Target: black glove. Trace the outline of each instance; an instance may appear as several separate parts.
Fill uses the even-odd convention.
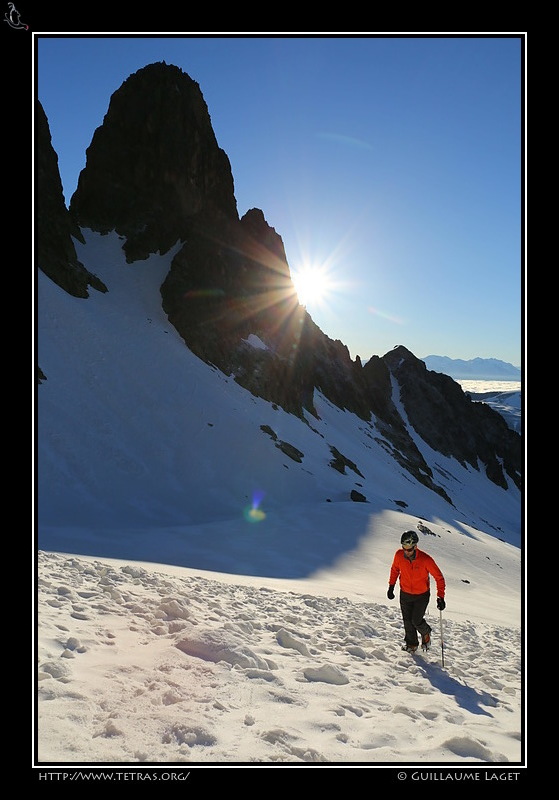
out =
[[[439,597],[437,599],[437,608],[441,611],[445,609],[446,605],[445,601],[443,598]]]
[[[394,584],[391,585],[390,584],[387,592],[387,596],[390,600],[394,599]]]

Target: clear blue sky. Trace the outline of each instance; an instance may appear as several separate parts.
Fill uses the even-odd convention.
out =
[[[67,204],[74,191],[95,129],[102,124],[111,96],[129,75],[149,63],[164,61],[178,66],[201,86],[218,142],[230,158],[239,215],[257,206],[282,238],[293,274],[310,262],[327,270],[329,285],[321,300],[308,298],[307,309],[324,333],[347,344],[352,357],[370,358],[403,344],[418,357],[436,354],[460,359],[495,358],[521,366],[524,273],[522,259],[523,71],[521,34],[421,36],[204,36],[35,36],[37,92],[48,117]]]

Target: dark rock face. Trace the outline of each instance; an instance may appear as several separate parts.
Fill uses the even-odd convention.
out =
[[[189,219],[209,211],[233,219],[238,218],[229,159],[216,141],[207,107],[198,84],[177,67],[158,63],[147,66],[130,76],[112,96],[103,125],[96,130],[87,153],[86,167],[80,175],[77,189],[71,200],[70,209],[79,225],[103,232],[114,230],[128,238],[124,248],[129,262],[145,258],[152,252],[165,252],[179,239],[185,239],[189,232]]]
[[[265,221],[262,212],[253,209],[239,221],[218,214],[212,218],[206,212],[189,221],[189,232],[185,243],[174,259],[169,273],[161,288],[164,310],[189,347],[201,358],[213,364],[229,374],[233,373],[240,384],[256,394],[279,403],[292,412],[300,411],[304,380],[298,362],[293,356],[293,344],[305,318],[304,310],[298,305],[280,237]],[[245,342],[250,334],[258,336],[267,348],[256,350]]]
[[[363,421],[365,434],[376,438],[395,460],[419,481],[450,502],[410,434],[410,425],[430,447],[475,469],[484,464],[488,478],[506,489],[510,480],[520,487],[523,461],[520,435],[508,429],[501,416],[484,404],[473,404],[451,377],[427,371],[425,364],[401,346],[381,357],[375,356],[363,366],[358,358],[353,362],[345,345],[326,336],[297,301],[282,240],[259,209],[251,209],[239,220],[229,160],[217,143],[199,86],[179,69],[162,63],[149,65],[128,78],[112,98],[103,125],[95,131],[70,209],[77,225],[104,232],[114,229],[126,239],[124,246],[128,262],[146,258],[151,252],[165,252],[179,240],[182,244],[161,287],[162,307],[188,347],[199,357],[229,375],[250,392],[302,417],[305,409],[316,417],[314,398],[316,389],[338,407],[354,413]],[[332,467],[343,472],[348,468],[360,475],[359,468],[334,448]],[[275,442],[291,458],[304,458],[293,444]],[[393,397],[398,388],[407,419],[403,419]]]
[[[49,124],[42,105],[37,101],[35,119],[36,130],[35,134],[37,161],[37,174],[36,233],[38,267],[58,285],[73,296],[84,298],[89,297],[88,286],[104,292],[106,288],[98,278],[87,271],[78,259],[72,236],[83,242],[81,231],[71,218],[65,205],[58,165],[58,158],[53,148]]]
[[[410,423],[425,442],[444,455],[456,458],[462,463],[478,469],[478,459],[486,465],[487,476],[497,485],[507,488],[506,474],[520,489],[523,466],[523,456],[520,436],[510,429],[502,416],[488,405],[481,403],[473,403],[454,380],[444,374],[428,371],[423,361],[416,358],[405,348],[400,346],[386,354],[383,359],[400,385],[401,399]]]

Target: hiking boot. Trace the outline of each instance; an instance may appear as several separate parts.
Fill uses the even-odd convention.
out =
[[[427,633],[422,635],[422,647],[424,650],[428,650],[430,648],[431,644],[430,633]]]
[[[418,647],[417,645],[415,646],[404,645],[402,648],[403,651],[408,651],[406,652],[414,653],[416,652]]]

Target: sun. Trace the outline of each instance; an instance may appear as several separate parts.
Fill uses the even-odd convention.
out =
[[[294,270],[292,274],[292,279],[300,304],[306,307],[319,305],[327,299],[333,287],[333,285],[327,273],[325,266],[309,265],[304,265],[298,270]]]

